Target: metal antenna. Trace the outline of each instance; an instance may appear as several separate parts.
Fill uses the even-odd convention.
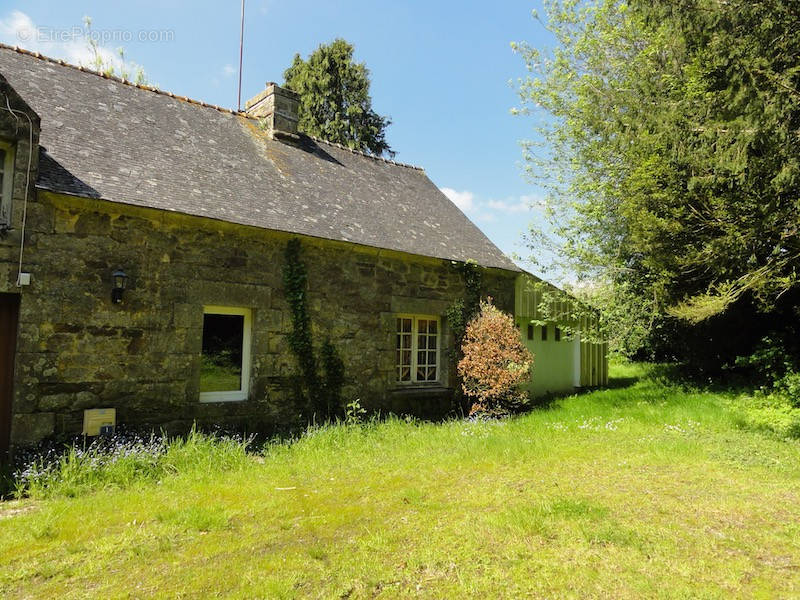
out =
[[[245,8],[245,0],[242,0],[241,5],[241,19],[240,42],[239,65],[238,90],[237,111],[241,111],[241,97],[242,75],[243,44]]]

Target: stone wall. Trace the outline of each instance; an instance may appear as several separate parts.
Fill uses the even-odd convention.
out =
[[[11,213],[11,231],[0,231],[0,292],[15,291],[17,279],[19,253],[22,236],[23,213],[26,208],[25,195],[27,183],[29,200],[35,199],[34,188],[38,166],[38,144],[40,129],[39,118],[21,99],[0,75],[0,139],[15,146],[14,170],[13,174],[4,174],[13,178]],[[29,180],[26,176],[29,161],[31,166]],[[6,105],[7,99],[11,109],[18,112],[10,113]],[[34,151],[30,157],[31,140]]]
[[[52,434],[79,433],[85,408],[116,407],[118,424],[148,424],[178,431],[193,423],[247,424],[252,429],[265,429],[297,422],[300,409],[293,402],[289,381],[298,369],[286,343],[291,321],[282,289],[283,250],[292,235],[96,200],[66,197],[40,191],[29,205],[26,269],[34,275],[31,287],[16,290],[7,257],[0,254],[0,291],[22,292],[11,443],[24,444]],[[304,259],[309,271],[309,305],[317,347],[329,335],[346,365],[345,400],[359,399],[368,408],[433,416],[448,409],[453,365],[443,365],[444,381],[433,389],[398,388],[394,381],[394,313],[443,314],[447,306],[465,294],[460,272],[448,261],[301,236]],[[250,307],[253,315],[250,399],[244,402],[204,403],[198,402],[203,314],[205,305]],[[485,271],[486,290],[505,311],[514,311],[514,273],[500,270]],[[130,276],[122,304],[111,303],[111,272],[120,267]],[[445,327],[444,347],[453,344]]]

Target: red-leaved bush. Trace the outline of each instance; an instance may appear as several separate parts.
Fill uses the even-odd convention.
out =
[[[462,345],[463,357],[457,365],[458,373],[462,379],[463,392],[474,402],[469,415],[479,413],[493,415],[506,414],[528,401],[528,394],[520,389],[520,385],[529,381],[531,368],[534,358],[525,346],[511,316],[497,309],[489,299],[480,303],[480,312],[467,326]]]

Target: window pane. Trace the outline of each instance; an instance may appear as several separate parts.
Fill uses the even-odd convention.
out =
[[[242,389],[242,355],[243,347],[244,315],[205,314],[203,324],[202,357],[200,383],[200,392],[238,391]]]
[[[401,356],[396,353],[396,376],[398,381],[435,381],[438,373],[437,356],[439,323],[436,319],[418,318],[396,317],[397,334],[396,347]]]

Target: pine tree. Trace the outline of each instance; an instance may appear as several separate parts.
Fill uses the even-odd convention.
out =
[[[370,84],[370,74],[364,63],[354,63],[353,58],[354,47],[343,39],[337,39],[329,44],[320,45],[306,60],[296,53],[292,65],[284,72],[285,86],[300,95],[299,128],[302,132],[361,151],[380,156],[385,154],[391,157],[395,155],[386,140],[385,133],[392,120],[373,111],[369,90]]]

